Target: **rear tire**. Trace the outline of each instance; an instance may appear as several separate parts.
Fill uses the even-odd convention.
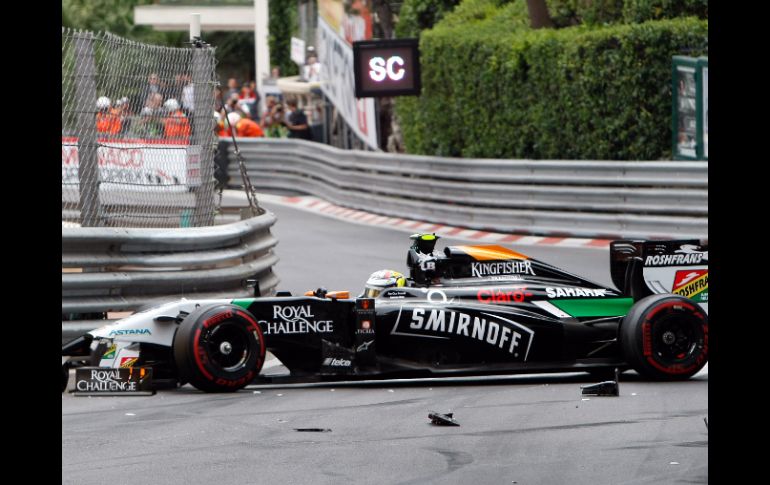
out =
[[[227,304],[220,304],[197,309],[184,319],[174,338],[173,351],[181,382],[188,382],[198,389],[207,392],[233,392],[246,386],[259,374],[265,359],[265,346],[263,334],[255,318],[246,310],[238,306]]]
[[[658,380],[675,380],[686,379],[697,373],[708,361],[708,317],[701,307],[685,297],[671,294],[660,294],[646,297],[636,302],[622,322],[620,329],[620,341],[625,359],[638,373],[645,377]]]

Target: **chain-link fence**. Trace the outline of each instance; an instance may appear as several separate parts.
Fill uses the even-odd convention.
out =
[[[212,116],[216,81],[214,49],[207,45],[175,48],[142,44],[109,34],[78,31],[62,28],[62,221],[87,226],[147,227],[185,227],[213,225],[218,199],[215,195],[214,162],[215,122]]]

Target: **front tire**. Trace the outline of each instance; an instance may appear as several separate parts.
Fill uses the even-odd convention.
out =
[[[623,320],[620,330],[620,341],[625,359],[638,373],[645,377],[658,380],[675,380],[686,379],[697,373],[708,361],[708,317],[701,307],[685,297],[671,294],[659,294],[646,297],[638,301]]]
[[[173,344],[174,357],[180,376],[180,382],[188,382],[198,389],[207,392],[233,392],[246,386],[259,374],[265,359],[265,344],[263,334],[255,318],[246,310],[238,306],[227,304],[220,304],[212,306],[198,308],[185,318],[175,336]]]

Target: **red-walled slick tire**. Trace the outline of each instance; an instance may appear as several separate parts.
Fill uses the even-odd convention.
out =
[[[671,294],[660,294],[646,297],[636,302],[622,322],[620,330],[620,341],[625,359],[638,373],[645,377],[658,380],[671,380],[686,379],[697,373],[708,361],[708,317],[701,307],[685,297]]]
[[[265,345],[262,331],[255,319],[248,311],[236,305],[218,304],[197,309],[184,319],[174,338],[173,346],[174,356],[181,382],[189,382],[195,387],[206,392],[232,392],[242,388],[251,382],[261,370],[265,356]]]

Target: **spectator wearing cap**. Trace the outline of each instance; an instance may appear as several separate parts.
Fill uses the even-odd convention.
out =
[[[234,128],[237,137],[264,137],[264,133],[257,123],[248,118],[242,117],[240,113],[236,112],[232,112],[227,115],[230,126]]]
[[[119,116],[115,114],[111,108],[111,101],[107,96],[102,96],[97,99],[96,105],[97,109],[96,122],[96,126],[97,132],[115,135],[119,134],[121,130],[121,121]]]
[[[112,111],[114,115],[118,117],[121,123],[121,128],[120,133],[124,135],[128,132],[131,124],[129,99],[125,96],[115,101],[115,106]]]
[[[229,135],[225,127],[225,123],[221,116],[219,112],[214,111],[214,117],[216,124],[214,131],[218,137],[225,137]]]
[[[191,133],[191,128],[187,118],[180,108],[178,101],[172,98],[165,102],[164,106],[167,111],[167,116],[163,119],[164,131],[164,135],[166,139],[183,142],[187,142]]]

